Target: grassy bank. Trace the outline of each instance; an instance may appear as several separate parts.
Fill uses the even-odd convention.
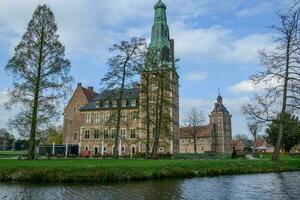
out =
[[[220,175],[252,173],[280,172],[285,171],[300,171],[300,159],[289,159],[274,163],[268,160],[154,160],[103,160],[80,159],[76,160],[39,160],[35,161],[21,160],[0,160],[0,181],[19,181],[42,182],[93,182],[106,183],[126,181],[131,181],[155,179],[170,178],[182,178]]]
[[[0,159],[5,158],[16,158],[20,156],[25,157],[26,153],[26,151],[0,151]]]

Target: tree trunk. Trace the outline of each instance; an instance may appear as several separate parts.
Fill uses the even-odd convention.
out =
[[[124,89],[125,85],[126,73],[126,67],[128,58],[123,67],[123,74],[122,81],[121,85],[119,98],[117,103],[118,108],[117,113],[117,123],[116,127],[115,144],[114,153],[113,157],[116,159],[120,158],[119,157],[119,134],[120,130],[121,112],[122,110],[121,105],[123,97]]]
[[[163,94],[163,90],[162,75],[163,77],[162,72],[159,72],[159,82],[157,90],[157,93],[156,98],[157,96],[156,103],[156,115],[155,132],[155,138],[152,151],[152,156],[153,158],[157,158],[157,154],[159,142],[160,132],[161,119],[161,115],[162,99],[159,99],[163,96],[160,94]]]
[[[34,98],[32,114],[31,123],[30,135],[28,151],[28,158],[29,160],[33,160],[35,157],[35,140],[37,127],[37,123],[38,119],[37,120],[38,111],[39,99],[41,75],[41,71],[43,56],[44,36],[44,27],[42,27],[41,34],[39,52],[39,56],[38,65],[37,74],[34,92]]]
[[[256,135],[254,135],[254,140],[253,151],[255,154],[256,147],[256,143],[257,139]]]
[[[197,141],[196,137],[196,133],[194,133],[194,138],[193,136],[194,142],[194,152],[196,155],[197,151],[197,145],[196,141]]]
[[[280,119],[279,132],[277,141],[272,158],[272,160],[278,160],[279,158],[280,149],[282,137],[283,137],[284,119],[284,114],[286,113],[287,101],[287,91],[289,72],[290,53],[290,44],[291,36],[288,37],[288,38],[286,54],[286,65],[284,83],[283,100],[282,105],[282,109],[280,115]]]
[[[146,126],[147,131],[146,129],[147,134],[146,149],[146,159],[150,158],[149,157],[150,138],[150,113],[149,106],[150,108],[149,102],[150,104],[149,97],[149,73],[147,73],[146,82],[146,116],[147,114],[146,118],[147,122],[146,121],[147,127]]]

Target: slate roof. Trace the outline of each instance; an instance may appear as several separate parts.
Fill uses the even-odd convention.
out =
[[[88,100],[90,100],[99,94],[97,94],[97,93],[87,88],[82,87],[82,89],[84,93]]]
[[[208,124],[207,126],[203,126],[199,127],[197,134],[196,133],[197,138],[199,138],[210,137],[211,133],[211,128]],[[193,136],[192,135],[189,127],[181,127],[180,130],[180,138],[193,138]]]
[[[229,113],[225,106],[223,104],[223,100],[221,96],[219,95],[217,98],[217,103],[215,103],[215,108],[214,106],[213,112],[218,112]]]
[[[112,105],[112,101],[114,100],[118,100],[120,92],[120,89],[114,89],[112,90],[105,90],[96,96],[87,103],[81,110],[82,111],[101,110],[109,109],[113,109]],[[125,89],[123,96],[123,99],[127,100],[127,104],[126,108],[133,108],[133,107],[130,100],[136,99],[136,106],[134,107],[138,107],[139,93],[139,89],[137,88],[132,88],[130,89]],[[104,102],[106,101],[109,100],[110,102],[109,108],[105,108],[104,106]],[[99,104],[99,107],[96,108],[96,102],[100,103]]]

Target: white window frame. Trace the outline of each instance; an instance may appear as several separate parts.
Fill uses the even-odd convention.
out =
[[[86,140],[90,139],[90,130],[89,129],[85,129],[84,132],[84,137]],[[88,136],[88,137],[87,138],[87,136]]]
[[[99,129],[95,129],[94,132],[94,139],[95,139],[99,139],[100,137],[100,130]],[[98,136],[97,138],[96,137],[96,131]]]
[[[104,122],[108,122],[109,120],[110,114],[107,112],[105,112],[104,115]]]
[[[132,99],[131,101],[131,105],[132,107],[136,107],[137,104],[136,99]]]
[[[130,138],[132,139],[136,139],[137,138],[136,129],[131,129],[130,132]],[[134,137],[131,136],[135,135],[134,136]]]
[[[108,129],[104,129],[103,134],[103,139],[105,140],[109,139],[109,130]],[[106,131],[107,133],[107,138],[105,137],[106,135]]]
[[[120,132],[121,134],[121,138],[126,138],[126,129],[124,128],[122,128]]]
[[[117,102],[118,101],[114,100],[112,102],[112,107],[115,108],[117,107]]]
[[[110,102],[111,101],[107,100],[104,102],[104,107],[107,108],[109,108]]]
[[[127,100],[125,99],[124,98],[121,102],[122,107],[126,107],[127,105]]]

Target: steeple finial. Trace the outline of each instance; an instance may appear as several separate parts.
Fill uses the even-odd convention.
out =
[[[220,90],[220,88],[218,88],[218,90],[219,94],[217,98],[217,102],[218,104],[222,104],[222,98]]]

